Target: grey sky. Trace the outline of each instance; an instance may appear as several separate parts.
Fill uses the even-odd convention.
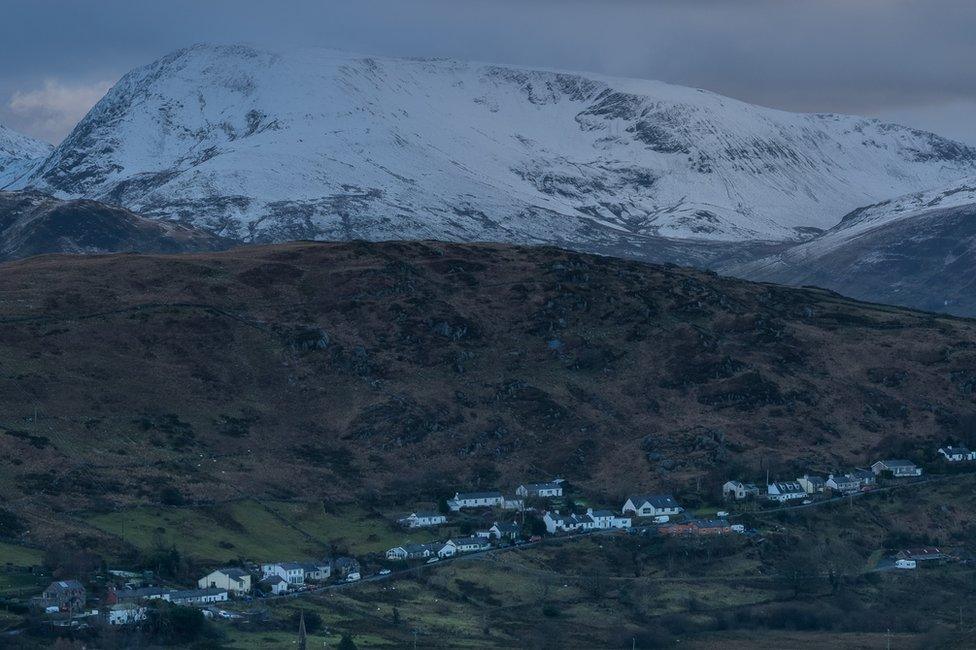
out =
[[[245,42],[272,47],[312,45],[392,56],[442,56],[583,70],[656,79],[705,88],[756,103],[792,110],[851,112],[891,119],[976,144],[976,1],[962,0],[293,0],[100,0],[91,3],[68,0],[4,0],[0,13],[0,123],[53,142],[61,138],[107,86],[127,70],[177,48],[197,42]]]

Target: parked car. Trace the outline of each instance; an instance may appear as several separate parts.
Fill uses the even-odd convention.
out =
[[[428,559],[426,563],[429,564],[435,563],[440,561],[440,558],[436,557],[430,557],[432,558]]]
[[[359,572],[352,572],[347,576],[346,581],[349,582],[353,582],[357,581],[361,579],[361,576]]]
[[[716,512],[716,517],[722,518],[727,517],[729,516],[729,512],[725,511],[720,511]]]
[[[384,576],[389,575],[391,574],[391,570],[386,568],[382,569],[378,572],[378,575]]]
[[[812,504],[812,500],[810,499],[804,499],[802,502],[803,505],[808,505]]]
[[[655,524],[656,523],[667,523],[670,521],[670,517],[667,515],[658,515],[660,516],[655,516],[653,520]]]

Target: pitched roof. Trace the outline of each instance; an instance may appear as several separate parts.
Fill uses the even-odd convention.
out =
[[[635,505],[639,507],[644,503],[648,503],[657,509],[672,508],[680,507],[679,505],[671,495],[661,494],[647,494],[645,495],[632,495],[627,498]]]
[[[66,580],[62,581],[57,581],[53,582],[48,586],[47,590],[51,590],[62,591],[84,589],[83,585],[78,580]]]
[[[890,468],[895,467],[915,467],[916,465],[912,462],[908,460],[902,459],[892,459],[886,460],[877,461]]]
[[[280,575],[276,574],[268,577],[260,581],[261,583],[265,583],[270,585],[274,585],[280,583],[286,582]]]
[[[494,498],[502,498],[502,493],[495,491],[490,492],[466,492],[468,493],[460,492],[456,494],[457,498],[461,500],[481,499]]]
[[[229,577],[236,580],[248,575],[247,572],[239,568],[233,567],[226,567],[215,570],[223,573]]]

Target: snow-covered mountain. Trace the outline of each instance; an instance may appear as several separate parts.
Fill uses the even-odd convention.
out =
[[[929,133],[857,117],[821,114],[794,114],[750,105],[705,91],[646,81],[445,60],[380,59],[319,50],[274,53],[241,46],[198,46],[180,50],[124,76],[29,178],[19,184],[64,196],[94,198],[120,204],[145,215],[189,221],[223,235],[247,240],[424,238],[537,242],[651,258],[667,241],[722,242],[793,241],[830,226],[856,207],[976,173],[976,150]]]
[[[0,189],[21,177],[33,166],[49,155],[53,149],[51,145],[26,136],[0,124]]]
[[[811,241],[794,246],[779,254],[745,264],[731,266],[725,271],[745,278],[793,284],[822,286],[856,298],[976,317],[976,176],[937,190],[915,193],[852,211],[837,225]]]

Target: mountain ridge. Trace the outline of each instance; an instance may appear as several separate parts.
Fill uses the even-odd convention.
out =
[[[830,114],[796,114],[753,106],[702,90],[648,81],[448,60],[387,59],[316,50],[269,52],[248,47],[202,45],[178,51],[126,74],[23,185],[65,196],[83,196],[117,203],[152,217],[179,219],[242,240],[431,238],[554,244],[652,259],[662,240],[731,244],[804,240],[812,229],[827,229],[853,208],[976,173],[976,149],[930,134],[873,120]]]

